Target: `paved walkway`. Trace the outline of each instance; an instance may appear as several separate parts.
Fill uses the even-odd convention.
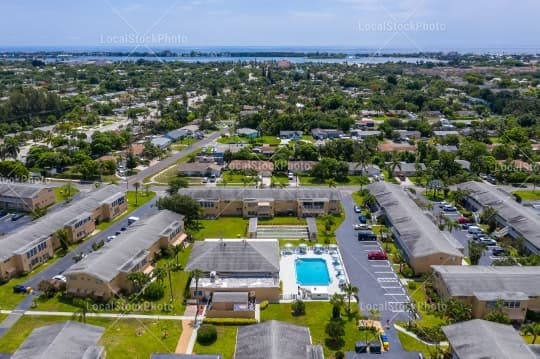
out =
[[[194,318],[197,311],[197,305],[188,305],[183,315],[192,319],[190,320],[182,320],[182,332],[176,347],[175,354],[191,354],[194,346],[197,334],[197,329],[195,326]],[[202,320],[202,316],[201,318],[197,320]]]
[[[133,314],[125,313],[127,314],[117,313],[87,313],[86,317],[109,318],[144,319],[178,320],[176,321],[190,321],[194,320],[194,314],[190,316],[190,315],[177,316],[173,315],[155,315]],[[11,322],[16,317],[18,320],[22,315],[35,316],[60,316],[71,317],[77,313],[71,312],[40,311],[4,310],[0,310],[0,313],[5,314],[9,314],[9,316],[1,323],[0,328],[4,327],[7,323],[5,322]],[[13,319],[10,319],[13,315]]]

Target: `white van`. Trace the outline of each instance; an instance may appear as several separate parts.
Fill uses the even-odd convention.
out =
[[[479,234],[483,232],[483,231],[480,227],[476,226],[469,226],[468,229],[468,233],[471,234]]]

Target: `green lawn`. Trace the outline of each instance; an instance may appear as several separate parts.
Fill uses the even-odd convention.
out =
[[[114,223],[124,219],[132,212],[149,201],[155,197],[156,193],[151,191],[147,193],[141,188],[138,192],[136,197],[135,191],[127,191],[128,208],[126,213],[119,217],[114,219],[113,221],[106,221],[99,223],[96,227],[96,229],[101,231],[106,229]]]
[[[213,220],[199,220],[203,227],[200,231],[193,233],[194,238],[198,240],[203,240],[209,238],[230,238],[237,238],[238,236],[242,237],[246,235],[248,220],[236,217],[223,217]]]
[[[302,326],[307,326],[310,330],[313,343],[323,345],[326,358],[330,358],[330,354],[336,350],[349,351],[354,351],[354,346],[356,341],[365,341],[366,337],[370,340],[374,339],[374,335],[368,331],[360,331],[357,327],[356,319],[351,318],[350,320],[345,316],[343,316],[345,327],[344,343],[342,347],[337,348],[331,343],[327,342],[327,336],[325,332],[325,324],[331,319],[332,305],[328,302],[305,302],[306,306],[306,314],[302,316],[293,316],[291,313],[291,304],[270,304],[267,309],[261,311],[261,321],[272,320],[278,320]]]
[[[337,186],[344,185],[342,186],[361,185],[365,185],[369,184],[369,180],[367,180],[367,177],[359,176],[348,176],[346,180],[341,182],[337,182]],[[321,183],[321,182],[316,180],[315,178],[310,176],[300,175],[299,178],[300,184],[307,186],[313,185],[320,186],[325,184],[326,182]]]
[[[257,178],[252,176],[247,176],[241,173],[230,172],[228,171],[223,174],[222,179],[226,182],[220,182],[221,185],[240,184],[244,185],[244,183],[253,185],[257,182]]]
[[[164,278],[163,285],[165,290],[165,294],[163,298],[157,301],[151,302],[144,301],[138,302],[133,306],[127,306],[123,308],[105,307],[95,306],[93,311],[98,312],[113,312],[124,313],[128,312],[132,313],[143,314],[183,315],[185,310],[184,297],[184,290],[189,279],[189,273],[184,271],[171,271],[172,295],[172,301],[168,277]],[[32,310],[47,311],[57,311],[76,312],[78,308],[72,304],[71,299],[62,297],[59,293],[51,298],[39,298],[35,301],[36,307]],[[178,263],[185,266],[191,252],[191,247],[189,247],[178,255]],[[154,267],[164,267],[169,263],[176,264],[176,258],[169,259],[160,259]]]
[[[216,326],[218,334],[218,338],[213,344],[209,345],[202,345],[198,343],[195,344],[193,351],[194,354],[221,354],[223,359],[232,359],[233,357],[236,344],[236,340],[237,326]]]
[[[280,185],[285,186],[285,187],[289,185],[289,181],[287,177],[285,176],[272,176],[272,180],[271,178],[272,183],[273,183],[278,186]]]
[[[439,317],[433,313],[430,313],[428,309],[430,306],[427,302],[426,294],[425,294],[423,282],[417,282],[417,289],[407,289],[411,298],[416,305],[416,309],[417,308],[421,317],[421,319],[415,322],[420,326],[425,327],[430,327],[446,325],[448,324],[443,318]]]
[[[104,346],[108,357],[122,359],[148,359],[152,353],[158,352],[167,353],[174,352],[181,333],[181,321],[123,319],[117,320],[101,318],[87,318],[86,323],[104,327],[105,331],[99,343]],[[64,321],[69,319],[65,317],[33,316],[23,316],[0,340],[0,346],[3,352],[14,352],[33,330],[40,327]]]
[[[335,231],[336,231],[338,227],[342,224],[346,217],[342,214],[343,215],[332,215],[334,223],[331,227],[329,232],[325,234],[325,221],[324,217],[317,217],[316,222],[318,231],[317,236],[318,237],[317,242],[320,243],[328,244],[332,243],[336,243]]]
[[[160,173],[155,177],[154,176],[154,181],[155,183],[167,185],[170,181],[171,179],[175,178],[178,174],[178,165],[175,164]]]
[[[6,314],[0,313],[0,324],[6,317],[7,319],[8,314]]]
[[[56,203],[65,201],[67,199],[66,194],[65,192],[64,194],[64,189],[61,187],[56,187],[54,188],[55,196]],[[71,197],[72,197],[78,193],[79,193],[79,190],[75,187],[73,186],[71,189]]]
[[[290,217],[277,217],[265,219],[261,218],[258,219],[258,224],[263,225],[306,225],[306,221],[304,218],[300,218],[292,216],[288,216]]]
[[[429,358],[435,354],[436,346],[429,346],[418,340],[402,332],[398,332],[398,336],[401,343],[405,351],[416,352],[421,352],[425,358]]]
[[[540,190],[532,191],[534,190],[519,190],[512,193],[519,195],[523,201],[531,201],[540,200]]]
[[[24,299],[25,295],[23,294],[17,294],[13,293],[13,286],[24,283],[32,277],[49,266],[55,263],[61,256],[56,252],[55,256],[45,263],[41,265],[28,274],[23,275],[19,277],[11,279],[9,282],[0,285],[0,309],[8,310],[13,309]]]

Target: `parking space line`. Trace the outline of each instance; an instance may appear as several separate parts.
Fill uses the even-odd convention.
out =
[[[386,289],[398,289],[402,287],[400,286],[381,286],[381,288]]]
[[[390,265],[389,264],[385,265],[384,264],[382,265],[379,264],[379,265],[372,264],[371,266],[376,267],[390,267]]]
[[[396,274],[392,271],[376,271],[373,273],[378,274]]]

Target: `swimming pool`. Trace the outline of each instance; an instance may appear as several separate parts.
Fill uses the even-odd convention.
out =
[[[317,258],[304,258],[302,259],[296,259],[295,263],[296,275],[296,280],[299,285],[322,286],[328,286],[330,283],[330,277],[328,269],[326,260]]]

